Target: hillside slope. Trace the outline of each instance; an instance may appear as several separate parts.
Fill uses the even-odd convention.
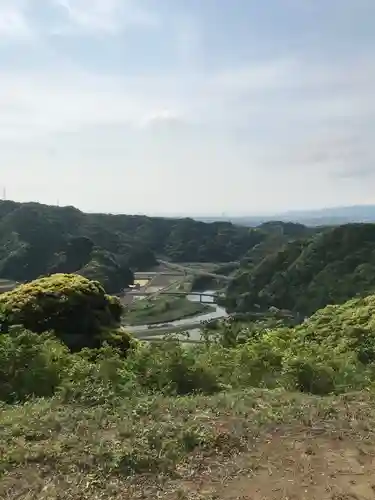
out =
[[[116,292],[132,281],[132,271],[150,268],[156,263],[155,255],[160,255],[170,260],[176,261],[227,262],[240,259],[246,251],[266,238],[267,234],[259,230],[233,226],[229,223],[206,224],[188,219],[166,219],[141,216],[98,214],[86,214],[73,207],[60,207],[43,205],[36,203],[19,203],[3,200],[0,204],[0,277],[20,281],[27,281],[51,273],[65,273],[78,272],[90,278],[99,280],[106,288],[108,292]]]
[[[167,500],[220,500],[301,498],[307,500],[375,500],[375,408],[374,404],[375,352],[375,295],[334,306],[328,306],[296,328],[263,329],[243,343],[228,348],[209,341],[188,349],[170,337],[158,344],[130,343],[125,357],[110,347],[72,353],[51,335],[30,332],[18,327],[0,336],[0,499],[84,500],[157,498]],[[71,328],[76,320],[85,321],[74,314],[66,325]],[[24,298],[31,290],[29,285],[24,287]],[[76,279],[69,277],[70,290]],[[16,293],[12,305],[17,308]]]
[[[341,303],[354,296],[363,296],[375,291],[375,224],[349,224],[322,231],[310,238],[292,241],[277,252],[266,257],[254,267],[243,266],[231,283],[227,291],[226,304],[231,311],[248,312],[255,308],[266,309],[272,306],[282,309],[287,309],[307,316],[328,304]]]
[[[301,224],[289,222],[271,221],[262,224],[258,226],[258,230],[266,233],[268,237],[250,249],[248,251],[243,258],[241,264],[249,267],[256,266],[265,258],[274,254],[283,248],[287,243],[304,240],[323,231],[323,228],[310,228]]]
[[[366,392],[340,397],[321,398],[280,392],[251,391],[212,397],[183,398],[177,402],[170,398],[145,399],[118,407],[80,407],[76,405],[59,405],[56,401],[8,407],[0,415],[1,455],[0,464],[5,472],[0,479],[0,497],[12,500],[26,499],[35,500],[79,500],[126,499],[133,500],[157,498],[165,500],[226,500],[265,499],[282,500],[289,498],[312,500],[354,499],[373,500],[375,480],[373,461],[375,450],[375,424],[374,397]]]

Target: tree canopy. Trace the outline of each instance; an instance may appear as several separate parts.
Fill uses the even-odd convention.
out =
[[[24,284],[9,292],[0,295],[0,308],[2,319],[9,325],[21,325],[32,332],[41,333],[51,331],[72,349],[99,346],[104,339],[103,335],[107,330],[117,328],[120,324],[122,309],[119,300],[106,294],[103,288],[99,283],[75,274],[56,274]]]
[[[10,201],[0,201],[0,277],[20,281],[27,281],[53,273],[79,273],[101,282],[108,293],[116,293],[133,282],[133,271],[149,269],[157,263],[156,257],[178,262],[213,262],[224,263],[238,260],[253,247],[268,237],[267,231],[236,226],[226,222],[208,223],[199,222],[192,219],[173,219],[130,215],[86,214],[73,207],[48,206],[36,203],[18,203]]]
[[[375,224],[348,224],[342,226],[326,229],[311,237],[292,241],[279,250],[265,256],[256,266],[243,265],[227,289],[226,304],[230,310],[245,312],[253,310],[257,307],[263,310],[273,306],[282,309],[287,309],[307,316],[328,304],[340,304],[353,297],[367,295],[375,291]]]

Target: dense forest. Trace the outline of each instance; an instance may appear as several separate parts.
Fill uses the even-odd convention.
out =
[[[133,271],[148,269],[156,264],[156,258],[160,257],[177,262],[191,261],[200,262],[227,262],[239,260],[250,248],[267,239],[268,233],[261,230],[238,227],[226,222],[207,224],[189,219],[170,219],[141,216],[98,214],[86,214],[73,207],[48,206],[35,203],[19,203],[3,200],[0,204],[0,277],[20,281],[28,281],[43,275],[54,273],[66,273],[77,272],[88,278],[100,281],[109,293],[114,293],[133,281]]]
[[[272,307],[293,311],[303,317],[328,304],[341,303],[354,296],[363,296],[375,291],[375,224],[349,224],[335,227],[311,228],[296,223],[268,222],[254,228],[239,227],[227,222],[205,223],[189,219],[172,219],[141,216],[84,213],[73,207],[48,206],[35,203],[20,203],[3,200],[0,204],[0,277],[23,282],[54,273],[77,273],[100,282],[108,293],[116,293],[133,281],[133,273],[139,270],[146,270],[157,264],[157,258],[178,262],[221,262],[220,273],[234,276],[226,291],[225,306],[232,312],[250,312],[256,310],[266,310]],[[209,279],[197,277],[194,287],[210,286]]]
[[[328,304],[342,303],[352,297],[367,295],[375,290],[375,224],[349,224],[332,228],[328,228],[310,237],[296,239],[290,242],[277,251],[271,253],[258,261],[255,265],[244,262],[227,289],[226,304],[231,311],[248,312],[255,308],[263,310],[273,306],[277,308],[289,310],[307,316]]]

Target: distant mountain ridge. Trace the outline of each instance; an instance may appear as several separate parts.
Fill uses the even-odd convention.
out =
[[[133,281],[133,271],[146,270],[157,264],[157,257],[177,262],[216,262],[221,263],[237,261],[250,249],[268,237],[268,232],[223,222],[212,224],[206,224],[187,218],[183,219],[161,218],[142,216],[85,213],[73,207],[60,207],[43,205],[38,203],[20,203],[2,200],[0,204],[0,278],[23,282],[54,273],[78,273],[88,278],[100,281],[108,293],[116,293]]]
[[[196,219],[204,222],[225,221],[231,222],[235,224],[251,227],[255,227],[263,223],[271,221],[290,222],[295,222],[310,226],[334,226],[348,223],[375,222],[375,205],[355,205],[353,206],[342,206],[325,208],[313,210],[296,210],[279,213],[268,216],[257,215],[253,216],[224,216],[196,217]]]

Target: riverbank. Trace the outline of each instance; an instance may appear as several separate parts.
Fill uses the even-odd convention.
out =
[[[123,317],[123,324],[129,326],[154,325],[173,322],[181,319],[190,318],[215,311],[216,307],[213,305],[194,302],[185,298],[181,298],[167,299],[161,298],[152,301],[142,300],[135,301]]]

